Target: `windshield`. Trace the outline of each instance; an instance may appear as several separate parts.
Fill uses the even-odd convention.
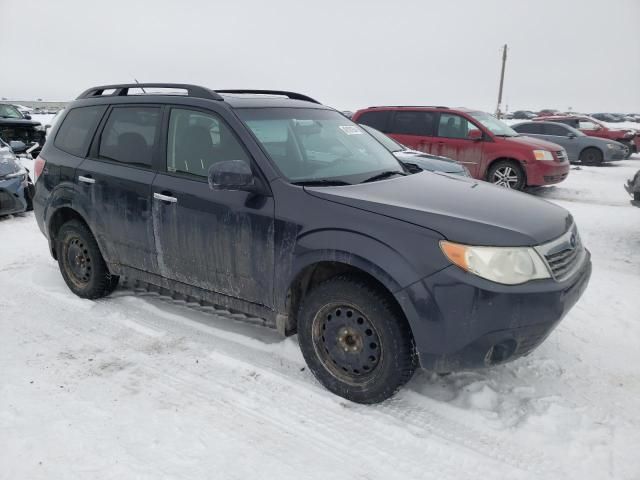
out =
[[[260,109],[240,109],[236,110],[239,117],[250,129],[282,173],[293,183],[320,181],[330,181],[348,183],[359,183],[365,181],[378,174],[391,171],[404,175],[404,169],[391,153],[360,127],[335,111],[318,109],[278,108],[262,108]]]
[[[394,140],[383,133],[367,125],[360,124],[360,126],[370,134],[386,148],[391,152],[397,152],[407,150],[402,145]]]
[[[15,118],[22,119],[23,117],[20,113],[14,106],[6,104],[0,104],[0,118]]]
[[[519,134],[506,124],[489,114],[482,112],[476,112],[471,114],[472,117],[480,123],[492,133],[497,136],[504,136],[508,137],[517,136]]]

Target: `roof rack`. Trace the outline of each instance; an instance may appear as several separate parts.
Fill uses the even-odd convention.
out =
[[[274,90],[267,90],[245,89],[226,89],[222,90],[216,90],[217,93],[240,94],[272,95],[283,96],[287,97],[291,99],[305,101],[313,103],[320,104],[318,101],[308,96],[298,93],[286,91]]]
[[[147,88],[162,88],[186,90],[187,96],[221,101],[225,100],[214,91],[204,87],[187,84],[159,83],[132,83],[130,84],[120,84],[99,86],[88,89],[79,95],[77,99],[89,98],[102,96],[106,90],[114,90],[113,93],[104,96],[128,96],[129,89],[136,88],[142,89]]]

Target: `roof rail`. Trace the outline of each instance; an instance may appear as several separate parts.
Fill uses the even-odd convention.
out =
[[[305,95],[293,92],[276,90],[267,90],[245,89],[226,89],[222,90],[216,90],[217,93],[240,94],[274,95],[287,97],[291,99],[305,101],[313,103],[320,104],[317,100]]]
[[[136,88],[142,89],[147,88],[162,88],[186,90],[187,96],[222,101],[224,99],[214,91],[207,88],[195,85],[185,84],[161,83],[131,83],[129,84],[119,84],[98,86],[89,89],[80,94],[77,99],[89,98],[102,96],[105,90],[113,90],[115,91],[107,96],[127,96],[129,89]]]
[[[367,108],[433,108],[450,109],[450,107],[439,105],[380,105],[376,106],[371,106]]]

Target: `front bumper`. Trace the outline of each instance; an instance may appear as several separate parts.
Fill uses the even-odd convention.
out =
[[[627,149],[630,147],[626,145],[626,149],[610,149],[605,149],[605,152],[603,160],[606,161],[612,161],[623,160],[628,158],[629,152]]]
[[[570,165],[568,161],[564,161],[560,162],[556,161],[543,161],[535,160],[527,162],[525,166],[528,186],[541,186],[559,183],[566,179],[569,173]]]
[[[591,274],[590,255],[588,251],[582,263],[570,277],[561,282],[552,279],[532,281],[522,285],[510,286],[497,284],[465,272],[454,266],[447,267],[439,272],[398,292],[396,296],[411,325],[421,365],[428,370],[443,372],[494,365],[528,354],[546,338],[578,300],[586,288]]]
[[[7,215],[24,212],[28,209],[30,197],[29,188],[27,181],[20,178],[15,178],[4,180],[0,179],[0,215]]]

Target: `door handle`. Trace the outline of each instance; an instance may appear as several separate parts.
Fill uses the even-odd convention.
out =
[[[157,192],[153,194],[154,199],[170,203],[177,203],[177,198],[172,196],[166,195]]]
[[[85,183],[89,184],[93,184],[95,183],[95,179],[94,179],[90,176],[84,176],[80,175],[78,178],[79,181]]]

